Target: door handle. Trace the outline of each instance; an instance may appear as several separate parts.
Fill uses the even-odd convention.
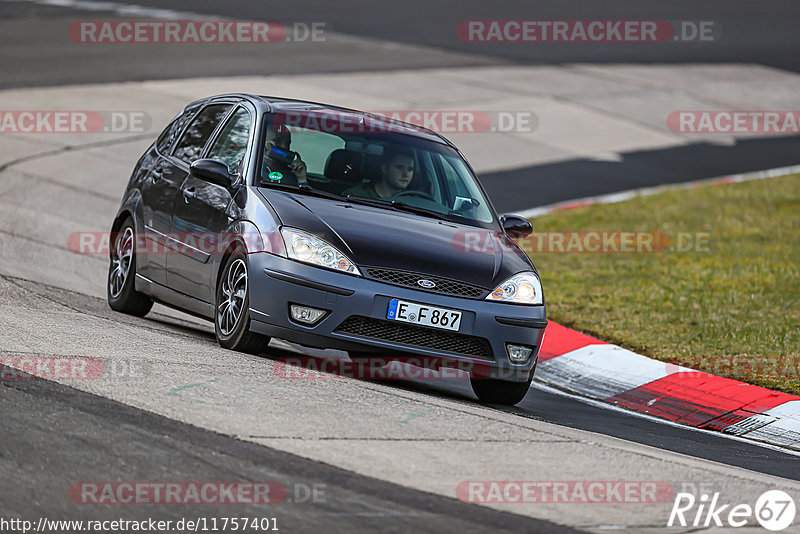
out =
[[[162,178],[163,171],[163,167],[159,165],[151,172],[151,181],[154,183],[158,181],[158,180]]]
[[[186,203],[188,203],[190,198],[194,198],[196,196],[196,192],[194,186],[183,191],[184,199]]]

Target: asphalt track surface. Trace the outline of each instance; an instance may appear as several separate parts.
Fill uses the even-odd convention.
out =
[[[58,383],[45,380],[1,380],[0,401],[4,416],[4,437],[0,442],[0,508],[4,516],[105,520],[122,516],[127,519],[238,516],[277,517],[287,532],[316,532],[327,528],[334,532],[410,532],[472,532],[501,531],[570,532],[567,528],[542,521],[472,505],[351,472],[276,449],[234,439]],[[523,402],[514,408],[483,407],[485,415],[502,414],[598,433],[793,480],[800,480],[800,467],[795,456],[752,444],[599,407],[533,387]],[[112,505],[75,507],[65,490],[77,481],[108,481],[135,481],[270,481],[284,484],[290,495],[303,493],[293,488],[318,486],[324,490],[324,502],[287,501],[276,505],[158,506],[121,507]],[[59,317],[63,308],[82,318],[80,323],[108,324],[107,328],[127,331],[138,325],[158,334],[160,338],[185,345],[190,338],[210,348],[216,345],[210,330],[155,313],[144,319],[121,316],[109,310],[104,300],[16,278],[2,277],[0,281],[0,303],[33,311],[50,309]],[[466,382],[428,383],[397,380],[383,390],[400,402],[407,394],[422,401],[439,398],[462,405],[476,402]],[[264,356],[276,358],[297,356],[295,351],[273,346]],[[530,450],[532,454],[548,456],[546,442]],[[146,378],[140,378],[139,388],[157,387]],[[40,321],[31,318],[32,337]],[[651,478],[659,475],[655,457]],[[326,432],[336,435],[335,425]]]
[[[278,482],[287,488],[287,500],[270,506],[242,505],[215,505],[212,512],[207,505],[158,506],[157,510],[120,510],[112,505],[92,509],[90,518],[96,520],[157,518],[161,520],[206,517],[275,517],[278,529],[288,532],[464,532],[519,532],[566,533],[578,531],[563,526],[477,506],[383,482],[263,446],[246,443],[51,382],[41,381],[2,381],[0,399],[4,414],[3,462],[6,467],[0,502],[3,516],[79,518],[64,488],[64,480],[114,480],[116,476],[128,480],[263,481]],[[11,484],[22,470],[26,479],[24,491],[15,491]],[[316,489],[323,497],[307,503],[307,488]],[[35,479],[35,496],[31,494],[30,479]]]
[[[142,0],[133,4],[243,20],[274,20],[285,24],[323,22],[327,30],[348,35],[438,49],[448,53],[435,59],[415,57],[414,50],[401,50],[385,57],[373,46],[371,52],[332,56],[328,47],[280,47],[265,53],[262,47],[184,47],[174,52],[144,44],[158,55],[92,49],[79,61],[61,62],[71,50],[52,46],[60,43],[59,33],[42,31],[58,20],[104,20],[103,12],[16,3],[1,7],[4,18],[26,19],[34,12],[41,31],[5,31],[4,45],[12,44],[16,53],[25,44],[24,54],[3,57],[5,65],[26,65],[26,70],[0,82],[6,88],[29,76],[38,76],[47,84],[129,80],[197,76],[199,69],[213,75],[289,73],[392,69],[415,64],[423,66],[437,60],[440,65],[469,64],[660,63],[758,63],[800,73],[800,41],[797,36],[797,22],[800,17],[800,5],[790,0],[767,2],[749,0],[737,2],[722,0],[689,3],[621,1],[599,2],[568,0],[526,2],[503,0],[491,2],[466,0],[453,9],[453,2],[412,0],[399,2],[301,0],[277,3],[251,2],[246,0],[216,1]],[[663,20],[714,21],[722,29],[719,39],[712,42],[662,43],[478,43],[460,41],[455,30],[460,21],[489,19],[586,20]],[[118,62],[121,53],[126,54],[124,68]]]
[[[455,38],[454,25],[467,18],[533,18],[530,7],[514,2],[465,2],[456,10],[441,2],[405,3],[389,6],[376,2],[291,2],[279,6],[241,2],[143,2],[138,3],[230,17],[290,21],[324,21],[338,33],[432,48],[396,50],[371,46],[368,41],[334,41],[325,47],[286,47],[268,55],[237,45],[218,47],[126,49],[62,47],[53,29],[70,20],[113,18],[102,13],[16,2],[0,2],[1,88],[147,79],[241,74],[300,73],[465,65],[636,62],[754,62],[800,72],[800,42],[796,30],[800,6],[795,2],[717,2],[686,6],[677,14],[673,4],[545,2],[535,4],[535,18],[653,18],[720,21],[726,38],[713,46],[690,44],[619,46],[542,45],[535,47],[464,44]],[[213,480],[227,478],[258,479],[266,472],[279,481],[281,476],[326,482],[338,497],[320,510],[282,509],[280,515],[297,531],[316,531],[329,527],[334,531],[482,531],[493,530],[554,532],[568,531],[552,524],[458,502],[331,467],[265,447],[241,442],[48,381],[3,381],[0,400],[4,417],[4,437],[0,442],[0,462],[30,486],[16,491],[7,478],[0,497],[2,511],[33,515],[66,509],[62,484],[84,470],[95,480],[114,477],[152,479],[162,472],[155,466],[167,465],[176,478]],[[799,163],[797,138],[741,141],[734,147],[699,145],[624,155],[623,162],[574,161],[489,174],[482,178],[500,209],[524,208],[502,194],[507,185],[543,179],[553,184],[541,204],[618,190]],[[792,480],[800,480],[800,463],[793,455],[712,434],[668,425],[626,413],[599,408],[576,399],[534,388],[519,406],[502,410],[521,417],[594,432]],[[393,385],[399,390],[473,401],[471,392],[457,385],[441,386],[405,382]],[[69,304],[93,313],[105,304],[88,296],[72,295]],[[207,331],[184,329],[167,322],[158,325],[177,335],[189,335],[212,342]],[[49,498],[35,498],[33,488],[51,488]],[[32,284],[45,295],[53,289]],[[378,510],[372,517],[365,509]]]

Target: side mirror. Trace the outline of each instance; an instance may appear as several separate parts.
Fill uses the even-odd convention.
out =
[[[500,219],[504,231],[512,238],[521,238],[529,236],[533,231],[533,226],[530,221],[522,217],[514,215],[503,215]]]
[[[214,184],[229,188],[231,187],[233,180],[226,164],[218,160],[212,159],[200,159],[193,162],[190,167],[190,174],[195,177]]]

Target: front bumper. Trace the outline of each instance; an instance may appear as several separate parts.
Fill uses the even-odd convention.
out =
[[[545,306],[524,306],[442,295],[388,284],[384,282],[327,270],[266,253],[248,254],[251,328],[255,332],[312,347],[402,355],[410,354],[453,363],[460,368],[470,370],[474,375],[520,382],[528,380],[534,368],[546,325]],[[447,333],[441,330],[386,320],[389,301],[394,298],[463,311],[461,325],[458,333]],[[289,313],[289,303],[327,310],[328,314],[312,327],[291,320]],[[506,343],[530,346],[534,349],[528,360],[522,363],[512,363],[507,356]],[[382,336],[381,332],[402,330],[404,334],[390,340]]]

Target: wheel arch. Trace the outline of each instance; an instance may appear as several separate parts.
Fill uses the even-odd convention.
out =
[[[230,225],[222,235],[231,236],[230,242],[225,245],[222,253],[217,256],[215,270],[214,285],[213,289],[215,295],[219,285],[223,270],[227,262],[227,258],[241,248],[245,255],[255,251],[248,248],[248,240],[253,245],[256,250],[263,249],[263,243],[258,243],[261,239],[260,233],[256,225],[250,221],[244,220],[240,220]],[[253,240],[253,236],[259,236],[255,243]]]
[[[112,238],[115,233],[119,231],[124,221],[129,217],[132,219],[135,233],[141,235],[144,231],[142,216],[141,193],[137,190],[131,190],[126,196],[120,206],[112,223],[110,232]],[[111,252],[109,246],[109,259]]]

